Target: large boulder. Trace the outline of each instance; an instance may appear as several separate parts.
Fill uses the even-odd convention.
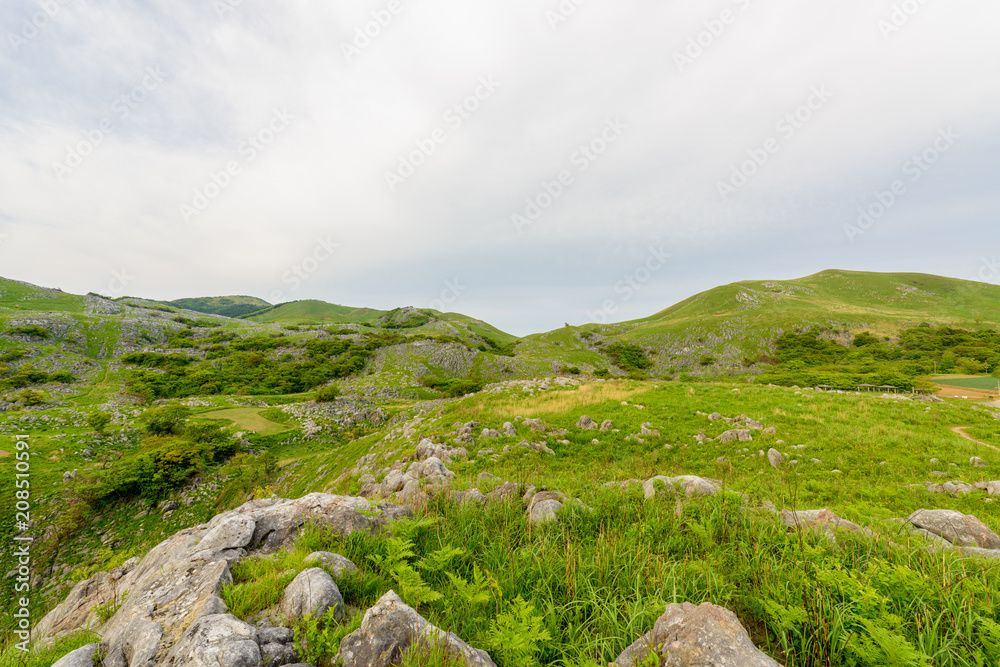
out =
[[[600,427],[592,418],[587,415],[585,415],[580,418],[576,424],[577,427],[584,430],[596,430]]]
[[[75,650],[66,655],[52,665],[52,667],[94,667],[94,659],[93,657],[99,646],[98,644],[91,644]]]
[[[662,667],[780,667],[779,663],[757,649],[735,615],[726,609],[707,603],[697,606],[690,603],[668,605],[664,614],[657,620],[653,629],[621,653],[613,664],[619,667],[638,667],[649,662],[648,653],[654,651],[659,654],[658,664]]]
[[[767,451],[767,457],[769,462],[772,467],[777,468],[785,460],[785,456],[783,455],[775,449],[772,448]]]
[[[288,619],[299,619],[307,615],[317,618],[323,617],[329,609],[333,608],[335,617],[339,619],[343,613],[344,602],[339,589],[330,574],[320,568],[311,568],[300,572],[286,588],[279,607],[282,617]]]
[[[975,517],[951,510],[918,510],[908,517],[909,522],[916,527],[923,529],[941,537],[956,546],[965,547],[974,547],[993,550],[1000,549],[1000,537],[986,525]]]
[[[343,667],[386,667],[399,664],[404,653],[413,650],[440,650],[453,660],[461,662],[466,667],[497,667],[488,653],[471,647],[452,633],[438,629],[402,601],[393,591],[388,591],[365,615],[359,629],[342,640],[337,658]]]
[[[406,508],[388,504],[374,505],[365,499],[316,493],[294,500],[270,499],[254,500],[234,510],[220,514],[207,523],[180,531],[150,550],[134,568],[113,573],[99,573],[75,586],[65,600],[45,616],[34,628],[33,637],[42,638],[85,628],[99,629],[111,660],[127,660],[129,665],[152,652],[155,664],[163,664],[167,653],[174,654],[199,618],[224,616],[226,608],[219,595],[223,586],[231,583],[230,566],[250,553],[268,553],[293,543],[306,523],[311,523],[343,536],[359,531],[373,532],[389,521],[410,513]],[[114,616],[102,625],[93,608],[120,598],[123,591],[129,591]],[[248,656],[253,652],[246,648],[240,655]]]

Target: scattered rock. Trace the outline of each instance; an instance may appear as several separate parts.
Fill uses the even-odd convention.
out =
[[[330,608],[334,608],[334,614],[338,619],[342,616],[344,603],[339,590],[330,574],[320,568],[309,568],[298,574],[285,590],[284,595],[278,607],[284,619],[298,619],[308,615],[317,618],[324,616]]]
[[[611,431],[614,428],[612,420],[607,419],[602,422],[600,427],[600,431],[605,432]]]
[[[527,512],[529,520],[532,524],[544,523],[557,520],[557,513],[562,508],[565,501],[565,496],[561,493],[550,491],[542,491],[544,492],[535,493],[530,500]]]
[[[673,493],[680,489],[687,497],[704,496],[715,496],[722,489],[722,482],[695,476],[686,475],[676,477],[656,476],[643,483],[643,487],[645,498],[650,499],[658,494],[667,493]]]
[[[505,422],[502,427],[502,430],[504,434],[510,437],[514,437],[517,435],[515,427],[513,423],[509,422]]]
[[[773,468],[777,468],[785,459],[784,455],[783,455],[772,447],[767,453],[767,457],[770,464]]]
[[[690,603],[668,605],[664,614],[657,620],[653,629],[622,652],[613,664],[619,667],[639,667],[650,662],[648,655],[651,650],[659,653],[659,659],[651,662],[667,667],[781,667],[778,663],[756,648],[735,614],[726,609],[707,603],[696,606]]]
[[[595,430],[599,428],[598,424],[590,417],[585,415],[580,418],[576,424],[577,427],[584,430]]]

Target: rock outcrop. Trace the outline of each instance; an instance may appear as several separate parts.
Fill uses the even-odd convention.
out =
[[[316,493],[294,500],[269,499],[252,501],[234,510],[218,515],[206,524],[182,530],[153,548],[134,568],[116,579],[111,573],[99,573],[77,585],[62,602],[38,623],[33,634],[37,639],[83,628],[98,629],[111,664],[120,667],[174,662],[173,667],[208,664],[226,667],[259,666],[260,657],[254,628],[226,614],[226,607],[219,595],[223,586],[231,582],[230,566],[251,553],[270,553],[294,541],[307,521],[343,536],[356,532],[374,532],[390,520],[410,515],[409,509],[390,504],[374,505],[365,499]],[[93,610],[95,606],[120,599],[128,591],[115,615],[102,625]]]
[[[939,536],[956,546],[963,547],[969,547],[992,550],[1000,550],[1000,537],[976,517],[951,510],[919,510],[908,516],[908,521],[917,528],[922,529]]]

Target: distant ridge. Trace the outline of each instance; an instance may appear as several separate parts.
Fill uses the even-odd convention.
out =
[[[234,318],[242,316],[271,307],[271,303],[255,297],[238,295],[238,296],[203,297],[179,299],[174,301],[162,302],[168,305],[202,313],[218,315]]]

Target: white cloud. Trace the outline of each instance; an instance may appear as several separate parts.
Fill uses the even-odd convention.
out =
[[[349,63],[341,47],[389,3],[377,0],[340,7],[296,0],[278,5],[246,0],[220,18],[211,3],[180,0],[101,5],[65,0],[51,22],[14,51],[6,34],[0,57],[0,233],[0,274],[79,291],[100,290],[113,270],[131,266],[137,276],[129,291],[162,298],[231,292],[267,294],[320,235],[332,235],[346,249],[295,294],[357,305],[389,306],[432,301],[444,280],[462,270],[471,286],[456,307],[520,333],[577,320],[655,236],[669,245],[683,273],[664,271],[630,306],[629,317],[652,313],[687,295],[686,290],[739,279],[830,268],[901,268],[968,276],[979,262],[977,238],[992,231],[998,209],[995,181],[1000,91],[992,84],[1000,59],[993,29],[1000,7],[986,0],[927,3],[898,30],[884,38],[878,22],[892,16],[893,2],[822,4],[737,0],[690,6],[636,0],[588,2],[553,30],[545,13],[559,4],[514,1],[400,0],[402,8]],[[841,228],[943,126],[963,135],[954,149],[861,244],[847,244]],[[563,169],[574,169],[573,152],[597,136],[608,118],[620,118],[629,128],[523,234],[517,235],[509,218]],[[439,127],[447,138],[393,194],[386,186],[385,173]],[[775,136],[781,148],[725,203],[717,190],[733,168]],[[178,209],[232,160],[241,171],[189,225]],[[61,183],[52,168],[104,120],[113,120],[113,130]],[[805,103],[817,85],[833,94],[792,136],[782,136],[775,123]],[[296,118],[250,161],[239,144],[266,128],[276,108]],[[472,93],[485,75],[502,84],[455,128],[444,113]],[[165,71],[164,80],[121,118],[112,105],[142,84],[149,67]],[[23,0],[4,4],[0,18],[16,34],[39,5]],[[675,58],[694,38],[706,46],[681,72]],[[725,9],[734,13],[720,35],[705,37]],[[534,285],[529,298],[510,285]],[[906,258],[892,257],[905,238]],[[927,222],[930,211],[948,224]]]

